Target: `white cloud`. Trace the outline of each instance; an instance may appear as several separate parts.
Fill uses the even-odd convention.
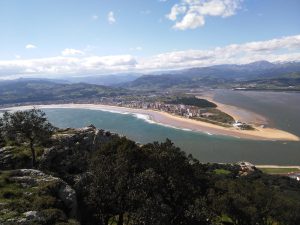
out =
[[[300,34],[295,36],[290,36],[266,41],[254,42],[250,42],[242,44],[234,44],[223,47],[219,47],[209,50],[199,50],[177,51],[161,54],[154,56],[149,59],[144,60],[138,64],[138,68],[160,69],[162,68],[166,69],[183,68],[207,66],[222,64],[239,64],[248,63],[259,60],[267,60],[272,62],[287,61],[300,61]]]
[[[100,73],[104,73],[116,71],[127,71],[134,68],[136,64],[136,60],[133,56],[129,55],[115,55],[113,56],[93,56],[81,58],[75,57],[68,57],[60,56],[47,58],[33,59],[14,60],[0,61],[0,76],[11,76],[18,77],[18,75],[23,77],[28,76],[34,76],[39,75],[50,76],[59,74],[64,75],[73,74]]]
[[[108,14],[107,19],[109,24],[114,24],[116,21],[115,16],[113,11],[110,11]]]
[[[0,77],[8,78],[13,77],[40,76],[50,77],[56,75],[64,75],[101,74],[119,72],[144,72],[158,70],[162,70],[186,68],[208,66],[222,64],[239,64],[248,63],[259,60],[267,60],[272,62],[287,61],[300,61],[300,35],[294,35],[265,41],[251,42],[240,44],[233,44],[222,47],[218,47],[206,50],[198,50],[176,51],[164,53],[148,57],[142,58],[131,55],[93,56],[88,56],[76,53],[80,50],[69,49],[65,52],[69,53],[63,56],[35,59],[24,59],[4,60],[0,61]],[[139,50],[138,46],[135,50]]]
[[[192,29],[194,29],[200,26],[203,26],[205,23],[204,17],[195,13],[187,13],[182,20],[178,22],[174,25],[174,28],[181,30]]]
[[[84,55],[84,52],[80,50],[68,48],[65,49],[60,53],[64,56],[69,56],[80,55]]]
[[[34,49],[38,47],[32,44],[28,44],[24,47],[27,49]]]
[[[169,20],[175,21],[173,28],[183,30],[190,29],[194,29],[203,26],[205,23],[205,17],[210,16],[228,17],[234,15],[240,7],[242,0],[181,0],[180,4],[175,4],[171,9],[170,14],[166,15]]]
[[[172,8],[170,13],[167,15],[165,16],[169,19],[173,21],[175,21],[176,20],[178,15],[185,13],[187,9],[185,5],[181,5],[175,4]]]

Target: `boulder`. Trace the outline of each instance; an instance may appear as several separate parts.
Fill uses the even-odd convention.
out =
[[[243,162],[238,162],[237,165],[240,166],[239,175],[242,176],[246,176],[251,174],[259,170],[255,167],[256,166],[250,163],[251,162],[247,162],[241,161]]]
[[[13,185],[14,189],[5,196],[12,201],[7,204],[3,203],[0,207],[0,225],[19,224],[23,225],[32,224],[50,224],[58,222],[68,222],[71,218],[76,220],[78,213],[78,209],[76,193],[68,184],[59,178],[48,175],[38,170],[28,169],[22,169],[18,170],[8,171],[2,172],[6,174],[4,182],[8,182],[7,185]],[[23,205],[19,205],[21,201]]]
[[[100,130],[91,125],[91,126],[86,127],[78,129],[74,129],[68,128],[63,130],[59,130],[52,138],[53,145],[49,148],[45,149],[44,152],[39,161],[39,169],[46,172],[54,174],[56,176],[60,177],[72,185],[73,185],[77,176],[87,171],[88,164],[87,160],[94,151],[113,138],[116,135],[109,135],[102,130]]]
[[[29,168],[31,165],[31,161],[30,157],[26,154],[24,153],[24,149],[22,149],[18,146],[7,146],[0,148],[0,170],[9,170],[23,168]]]
[[[22,169],[14,171],[13,172],[13,176],[9,180],[14,181],[20,184],[25,188],[30,188],[35,187],[41,184],[54,183],[55,183],[55,188],[51,192],[56,194],[63,203],[66,208],[69,216],[73,218],[76,217],[77,211],[77,203],[76,194],[74,190],[65,182],[59,178],[48,175],[38,170],[28,169]]]

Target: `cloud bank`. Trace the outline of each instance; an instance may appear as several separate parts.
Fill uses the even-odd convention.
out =
[[[66,49],[62,51],[62,55],[54,57],[34,59],[26,59],[0,60],[0,78],[5,79],[20,77],[30,77],[39,76],[48,77],[61,75],[65,76],[76,75],[95,75],[111,73],[128,72],[146,72],[158,70],[180,69],[185,68],[206,66],[222,64],[239,64],[248,63],[259,60],[267,60],[273,62],[300,61],[300,35],[294,35],[265,41],[251,42],[240,44],[234,44],[207,50],[197,50],[177,51],[164,53],[145,58],[137,57],[130,55],[119,55],[105,56],[87,55],[82,51],[74,49]]]

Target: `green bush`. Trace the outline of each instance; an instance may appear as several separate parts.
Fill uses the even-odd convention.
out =
[[[41,210],[39,213],[39,215],[43,217],[43,225],[51,225],[55,224],[59,222],[63,222],[67,221],[67,217],[63,211],[58,209],[44,209],[46,210]]]

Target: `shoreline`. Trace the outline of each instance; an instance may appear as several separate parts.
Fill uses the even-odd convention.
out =
[[[138,109],[115,106],[110,105],[92,104],[53,104],[49,105],[39,105],[21,106],[6,108],[2,108],[5,110],[22,110],[31,109],[32,107],[36,107],[42,109],[68,108],[71,109],[85,109],[107,111],[114,113],[133,114],[137,117],[146,121],[150,123],[155,123],[161,125],[178,129],[187,130],[197,132],[205,133],[209,135],[218,135],[239,138],[255,140],[283,141],[300,141],[300,138],[288,132],[272,128],[267,128],[255,127],[256,130],[239,130],[231,127],[227,128],[213,124],[205,122],[190,119],[186,118],[160,111],[156,111],[147,109]]]
[[[249,110],[235,106],[231,105],[224,104],[215,100],[214,97],[214,93],[210,93],[212,94],[200,95],[196,97],[203,98],[204,98],[213,103],[217,105],[217,109],[224,112],[231,116],[236,120],[244,122],[248,124],[252,124],[256,126],[266,125],[270,125],[269,119],[259,114]]]
[[[287,166],[281,165],[268,165],[262,164],[264,165],[255,165],[255,167],[260,168],[270,168],[275,169],[288,168],[292,168],[290,169],[297,168],[299,171],[300,174],[300,166],[298,165],[285,165]]]

